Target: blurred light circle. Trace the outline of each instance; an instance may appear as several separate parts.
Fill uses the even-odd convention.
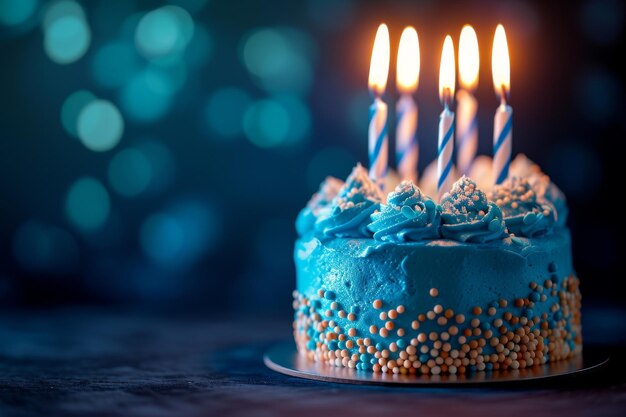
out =
[[[578,105],[581,114],[589,120],[598,123],[605,123],[615,118],[617,110],[619,106],[620,97],[619,97],[622,86],[619,82],[613,75],[602,69],[597,68],[585,71],[581,77],[581,82],[577,84]]]
[[[190,40],[189,44],[185,50],[185,62],[187,62],[190,67],[197,68],[206,64],[213,49],[213,39],[205,27],[197,25],[195,28],[192,39]]]
[[[287,137],[286,144],[293,145],[304,142],[302,141],[309,137],[311,128],[311,115],[308,107],[300,97],[292,94],[283,94],[274,98],[287,110],[289,117],[289,129]]]
[[[151,175],[150,182],[146,191],[154,192],[158,192],[162,190],[170,184],[174,178],[176,165],[174,157],[169,149],[160,143],[152,141],[147,141],[137,145],[136,149],[141,152],[148,161],[150,165]]]
[[[180,6],[191,12],[196,12],[203,8],[207,4],[208,0],[167,0],[172,4]]]
[[[81,5],[74,1],[68,0],[63,0],[50,3],[48,7],[46,8],[42,23],[44,31],[47,31],[54,22],[59,19],[65,17],[73,17],[85,21],[86,19],[84,11]]]
[[[123,42],[113,42],[105,45],[98,50],[94,56],[92,62],[92,73],[96,82],[105,87],[114,88],[120,87],[128,81],[136,71],[139,65],[139,61],[134,49],[128,44]]]
[[[99,229],[106,221],[110,212],[110,201],[108,193],[102,184],[97,180],[91,177],[83,177],[72,184],[67,194],[65,204],[65,212],[68,219],[71,224],[80,230],[89,232]]]
[[[356,163],[355,157],[343,149],[336,147],[327,147],[316,153],[311,159],[306,170],[307,183],[311,192],[317,190],[321,182],[329,175],[342,179],[346,178]]]
[[[91,35],[90,30],[85,20],[71,15],[55,19],[46,29],[44,35],[44,48],[49,58],[53,61],[59,64],[69,64],[74,62],[81,58],[88,49],[91,39]]]
[[[288,137],[290,126],[289,113],[279,102],[268,99],[260,100],[250,105],[245,114],[243,127],[247,138],[255,145],[262,148],[269,148],[279,146],[285,142]]]
[[[122,136],[124,129],[124,122],[120,112],[114,104],[105,100],[94,100],[85,106],[79,114],[77,127],[78,135],[82,143],[90,150],[101,152],[109,150],[116,146],[119,142]]]
[[[211,130],[221,136],[229,138],[240,136],[243,132],[243,117],[246,109],[252,101],[248,93],[243,89],[236,87],[223,87],[212,94],[209,98],[205,112],[206,120]]]
[[[96,96],[86,90],[79,90],[67,97],[62,106],[61,113],[61,121],[63,126],[67,133],[74,137],[78,137],[77,127],[79,115],[83,108],[96,99]]]
[[[127,197],[132,197],[141,193],[147,189],[150,183],[152,175],[152,167],[147,157],[140,151],[136,149],[130,148],[119,152],[114,156],[109,165],[108,174],[110,183],[113,189],[120,194]]]
[[[137,26],[135,34],[135,43],[140,53],[148,58],[156,58],[176,52],[181,52],[187,45],[193,36],[194,26],[193,20],[187,11],[177,6],[165,6],[147,13],[142,17]]]
[[[581,22],[583,31],[588,38],[599,44],[609,44],[617,40],[624,28],[624,5],[623,1],[615,0],[596,0],[588,1],[581,7]]]
[[[169,109],[170,105],[170,95],[174,88],[164,73],[153,68],[148,68],[133,77],[129,83],[124,88],[121,93],[121,104],[126,114],[133,120],[143,122],[150,122],[158,119],[164,115]]]
[[[339,30],[348,27],[353,18],[356,7],[353,0],[307,0],[307,11],[309,16],[314,23],[324,30],[331,31]]]
[[[38,6],[38,0],[0,0],[0,24],[3,24],[7,26],[16,26],[24,23],[32,17]]]
[[[35,272],[58,273],[66,273],[74,269],[78,260],[78,246],[73,236],[59,227],[49,226],[33,221],[28,221],[20,226],[15,233],[13,241],[13,255],[22,268]]]
[[[206,205],[193,201],[188,201],[175,204],[162,212],[152,215],[143,223],[140,233],[140,243],[145,255],[154,262],[167,267],[176,268],[181,268],[189,266],[195,262],[205,253],[214,246],[218,239],[218,222],[216,216]]]
[[[313,80],[313,69],[312,65],[313,43],[309,36],[295,29],[270,29],[266,28],[255,31],[244,40],[242,51],[242,60],[248,71],[255,76],[255,80],[265,89],[270,92],[279,92],[284,91],[301,94],[306,93],[310,90]]]

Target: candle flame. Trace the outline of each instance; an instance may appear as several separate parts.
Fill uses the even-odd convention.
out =
[[[447,106],[451,104],[455,89],[455,62],[453,42],[451,36],[447,35],[444,42],[441,59],[439,78],[439,96],[442,103]]]
[[[477,36],[472,26],[466,24],[462,29],[459,44],[459,80],[462,87],[468,90],[473,90],[477,87],[479,70],[479,53]]]
[[[503,101],[510,90],[510,61],[506,35],[503,27],[500,23],[496,29],[494,39],[492,53],[492,71],[494,87],[496,93]]]
[[[404,29],[401,36],[397,59],[397,87],[400,92],[405,93],[413,93],[417,88],[419,80],[420,64],[420,55],[418,35],[415,29],[409,26]]]
[[[390,56],[390,45],[388,28],[386,24],[381,24],[378,28],[373,48],[371,59],[368,85],[371,91],[378,96],[381,96],[385,90],[388,76]]]

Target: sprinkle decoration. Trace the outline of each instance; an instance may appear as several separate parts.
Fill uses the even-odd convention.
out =
[[[323,289],[305,295],[294,290],[294,334],[299,353],[310,360],[334,366],[359,370],[397,374],[462,374],[479,371],[512,370],[522,369],[571,358],[582,351],[579,279],[574,276],[531,283],[529,295],[509,300],[499,299],[482,306],[474,306],[468,311],[456,312],[444,305],[439,298],[433,300],[433,306],[421,306],[415,310],[399,305],[385,312],[375,312],[383,307],[384,300],[377,299],[364,306],[348,306],[335,299],[331,301]],[[352,310],[359,311],[352,322],[339,317],[336,309],[330,308],[333,302],[339,311]],[[550,303],[546,312],[535,316],[534,309],[542,303]],[[429,292],[430,297],[438,297],[437,291],[433,288]],[[435,330],[424,332],[422,326]],[[366,329],[365,334],[359,332],[359,328]]]

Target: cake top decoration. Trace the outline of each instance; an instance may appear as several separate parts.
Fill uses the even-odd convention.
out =
[[[539,204],[536,192],[527,178],[510,177],[501,184],[494,187],[490,197],[502,211],[508,229],[512,234],[528,237],[535,237],[544,235],[552,231],[553,226],[555,222],[555,210],[553,205],[547,201]]]
[[[322,215],[324,210],[329,210],[329,205],[336,196],[344,183],[342,180],[328,175],[321,184],[317,192],[313,194],[313,195],[307,204],[300,212],[296,220],[296,229],[299,235],[303,235],[312,230],[314,225],[318,218]]]
[[[464,175],[453,186],[451,191],[445,194],[442,200],[443,207],[441,232],[443,237],[459,241],[482,243],[507,237],[506,228],[500,208],[492,202],[488,202],[486,194],[476,187],[476,183]]]
[[[374,239],[385,241],[415,241],[427,239],[435,239],[439,237],[439,227],[441,219],[441,207],[435,204],[433,200],[423,195],[419,188],[410,179],[400,183],[387,197],[387,204],[382,206],[380,211],[371,215],[372,222],[368,227],[374,234]]]
[[[329,206],[330,210],[325,217],[320,215],[314,228],[324,236],[349,237],[370,237],[371,233],[367,229],[370,215],[380,208],[380,203],[384,197],[378,186],[369,178],[367,170],[359,163],[354,169]]]

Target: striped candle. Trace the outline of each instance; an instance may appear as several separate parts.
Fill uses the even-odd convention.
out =
[[[385,91],[388,75],[390,55],[389,33],[386,24],[381,24],[377,31],[371,59],[368,83],[369,89],[371,93],[374,97],[374,101],[370,108],[369,115],[368,138],[368,150],[370,167],[369,172],[370,177],[384,190],[384,180],[387,172],[388,160],[388,145],[387,120],[388,108],[381,98]]]
[[[495,184],[501,184],[508,176],[509,168],[512,150],[512,108],[506,104],[506,99],[510,89],[510,65],[508,48],[505,31],[502,25],[498,25],[495,33],[492,54],[492,73],[495,93],[499,96],[501,104],[496,111],[494,119],[493,152],[493,176]]]
[[[452,177],[453,154],[454,146],[455,116],[453,112],[446,106],[440,116],[438,142],[437,177],[437,191],[439,202],[443,195],[451,189],[454,181]]]
[[[494,184],[501,184],[508,176],[510,162],[512,150],[512,108],[503,102],[498,108],[495,115],[494,120],[493,166]]]
[[[370,166],[369,173],[370,177],[376,181],[382,189],[384,184],[384,179],[387,173],[388,161],[388,139],[387,124],[388,106],[377,96],[369,109],[368,145]]]
[[[419,151],[416,132],[417,130],[418,110],[415,102],[410,95],[403,94],[397,104],[396,111],[397,116],[396,137],[396,158],[398,171],[402,180],[412,180],[415,184],[417,180],[417,165],[419,156],[418,151]]]
[[[397,121],[396,128],[396,159],[398,171],[402,180],[412,180],[415,184],[417,180],[418,148],[417,136],[418,109],[413,96],[418,86],[420,66],[420,56],[418,36],[414,28],[409,26],[403,30],[400,41],[397,59],[397,75],[396,79],[397,89],[402,94],[396,106]]]
[[[445,39],[442,52],[440,68],[439,83],[439,95],[444,108],[440,116],[438,136],[437,183],[437,188],[438,200],[441,201],[442,196],[451,189],[454,180],[452,176],[453,166],[453,160],[455,121],[455,115],[450,109],[454,98],[455,80],[455,65],[454,52],[452,38],[448,35]]]
[[[465,25],[461,32],[459,44],[459,79],[460,89],[457,94],[457,123],[456,136],[457,168],[461,174],[468,175],[475,157],[478,145],[478,130],[477,111],[478,103],[472,92],[477,88],[479,69],[479,54],[477,37],[473,28],[469,25]]]

